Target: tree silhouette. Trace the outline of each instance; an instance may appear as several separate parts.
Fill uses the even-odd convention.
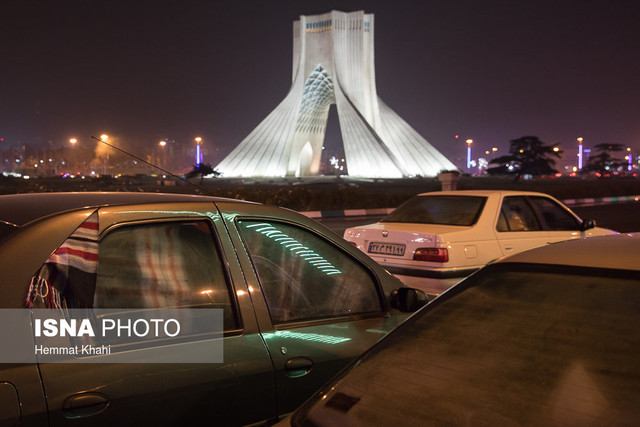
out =
[[[609,173],[613,173],[624,167],[624,163],[621,159],[613,157],[614,156],[610,153],[624,151],[624,146],[621,144],[601,143],[594,146],[595,154],[591,156],[586,166],[582,170],[583,173],[588,172],[596,172],[602,175]]]
[[[536,136],[525,136],[510,141],[510,145],[509,154],[491,160],[488,164],[497,164],[498,166],[486,169],[490,175],[514,175],[517,181],[521,176],[526,175],[538,176],[555,174],[557,171],[553,166],[556,160],[552,157],[560,158],[562,154],[562,150],[557,147],[558,144],[548,145],[544,143]]]
[[[220,176],[222,174],[215,170],[212,166],[208,164],[201,163],[195,166],[194,166],[192,170],[186,174],[185,173],[185,178],[188,179],[193,178],[197,176],[201,177],[200,183],[202,184],[204,176],[210,175],[214,175],[214,177]]]

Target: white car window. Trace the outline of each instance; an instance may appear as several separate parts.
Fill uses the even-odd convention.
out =
[[[545,229],[556,231],[569,230],[580,230],[580,225],[576,218],[567,211],[552,200],[544,197],[530,197],[529,199],[539,213],[541,220],[544,224]]]
[[[541,227],[535,213],[527,201],[525,197],[514,196],[512,197],[506,197],[503,202],[499,222],[496,230],[503,232],[532,231],[540,231]]]

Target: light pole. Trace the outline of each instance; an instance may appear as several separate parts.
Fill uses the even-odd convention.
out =
[[[627,154],[628,164],[628,171],[630,171],[632,170],[633,158],[630,147],[627,147],[626,149],[628,156]]]
[[[160,157],[160,164],[161,162],[163,168],[166,169],[166,152],[165,148],[167,144],[166,140],[161,140],[158,145],[159,145],[161,154]]]
[[[196,144],[196,167],[199,167],[203,160],[201,145],[202,143],[202,139],[201,137],[197,137],[195,138]]]
[[[73,173],[74,170],[77,162],[74,148],[77,143],[78,142],[76,138],[71,138],[70,137],[69,142],[71,146],[70,163],[69,167]]]
[[[467,169],[470,169],[471,167],[471,146],[473,142],[473,140],[472,139],[468,139],[466,140],[467,146]]]
[[[582,146],[583,139],[582,137],[578,137],[577,140],[579,144],[578,155],[578,170],[582,170],[583,166],[583,144]]]
[[[109,166],[108,165],[109,158],[109,154],[107,150],[104,157],[103,158],[103,175],[107,175]],[[103,134],[99,137],[102,141],[107,142],[109,138],[108,134]]]

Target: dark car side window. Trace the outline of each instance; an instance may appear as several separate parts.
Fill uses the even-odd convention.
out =
[[[210,228],[204,220],[190,222],[172,222],[127,226],[116,229],[105,236],[99,243],[99,259],[94,304],[94,308],[193,308],[217,305],[229,306],[231,300],[223,269]]]
[[[87,221],[67,240],[45,264],[34,278],[30,287],[29,296],[30,305],[37,307],[64,308],[146,309],[185,308],[220,308],[224,310],[224,330],[234,330],[238,328],[237,313],[213,233],[207,221],[176,221],[126,225],[115,228],[97,241],[97,214],[90,227]],[[92,240],[88,238],[94,233]]]
[[[530,197],[529,199],[535,208],[539,213],[541,220],[544,224],[545,229],[556,231],[569,230],[580,230],[580,225],[576,218],[559,205],[552,200],[544,197]]]
[[[367,269],[329,242],[306,230],[284,223],[249,220],[239,220],[238,226],[246,245],[267,301],[274,324],[296,321],[313,320],[371,313],[380,313],[382,308],[376,283]]]
[[[525,197],[515,196],[504,198],[497,227],[497,231],[502,232],[533,231],[540,231],[541,227],[535,213],[527,201]]]

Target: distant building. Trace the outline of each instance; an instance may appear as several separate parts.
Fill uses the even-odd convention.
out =
[[[320,163],[330,105],[336,104],[344,148],[347,169],[350,176],[373,177],[434,176],[442,170],[455,170],[455,166],[382,101],[376,93],[374,58],[374,16],[360,11],[349,13],[333,11],[326,14],[300,17],[299,21],[294,21],[292,86],[285,99],[215,168],[226,177],[241,176],[311,176],[320,174]]]

